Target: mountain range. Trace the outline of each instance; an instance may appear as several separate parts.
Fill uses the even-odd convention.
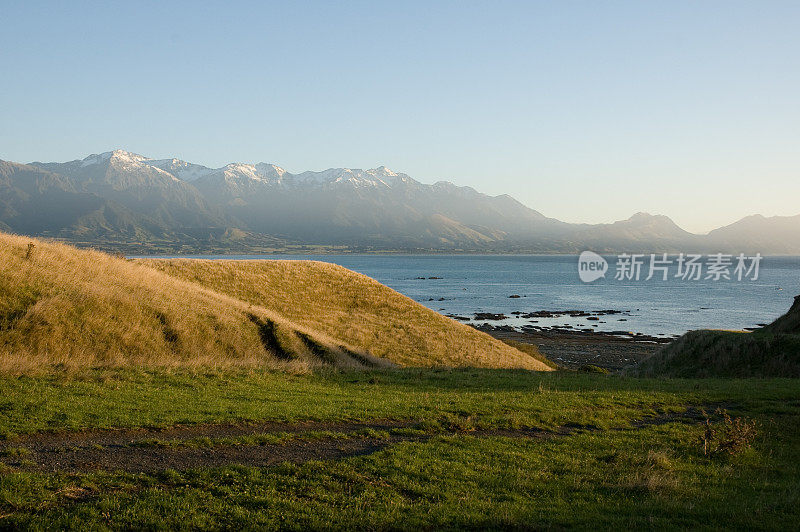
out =
[[[119,149],[64,163],[33,162],[28,164],[0,161],[0,230],[52,238],[130,253],[176,252],[211,253],[326,250],[375,251],[573,252],[589,249],[601,252],[714,252],[778,254],[800,254],[800,216],[766,218],[757,214],[703,235],[688,233],[666,216],[638,213],[626,220],[608,224],[571,224],[544,216],[507,195],[491,196],[443,181],[428,185],[382,166],[367,170],[343,168],[293,174],[274,164],[230,164],[216,169],[176,159],[152,159]]]

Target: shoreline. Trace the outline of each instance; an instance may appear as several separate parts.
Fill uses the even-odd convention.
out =
[[[485,323],[480,325],[467,324],[499,340],[517,342],[536,346],[542,354],[552,361],[568,369],[578,369],[582,366],[593,365],[611,371],[618,371],[628,366],[636,364],[651,356],[664,346],[673,341],[673,338],[655,337],[634,332],[629,337],[598,331],[587,332],[571,329],[556,328],[531,330],[515,328],[507,325],[497,326]]]

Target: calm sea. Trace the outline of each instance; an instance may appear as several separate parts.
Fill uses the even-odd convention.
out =
[[[625,311],[626,315],[606,315],[595,321],[565,316],[536,319],[536,326],[566,325],[603,331],[630,331],[653,335],[674,335],[698,328],[742,329],[771,321],[787,311],[796,295],[800,294],[800,257],[766,257],[761,261],[758,280],[684,280],[673,277],[677,270],[673,265],[665,282],[659,274],[646,282],[646,266],[640,280],[615,280],[615,257],[608,257],[610,274],[589,284],[584,283],[578,278],[578,256],[423,255],[280,255],[274,256],[220,255],[191,258],[232,259],[283,259],[316,260],[334,263],[369,276],[428,307],[441,313],[472,317],[479,312],[507,314],[509,319],[490,323],[520,326],[531,323],[531,319],[510,316],[512,312],[520,312],[580,310],[584,311],[613,310]]]

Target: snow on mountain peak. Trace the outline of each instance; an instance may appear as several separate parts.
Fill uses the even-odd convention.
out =
[[[131,152],[121,149],[116,149],[111,152],[114,157],[121,158],[127,158],[131,159],[142,160],[147,159],[147,157]]]
[[[106,162],[118,168],[143,165],[168,174],[182,181],[193,182],[206,176],[210,179],[220,179],[231,182],[243,180],[268,185],[295,186],[322,186],[345,185],[353,187],[386,187],[391,188],[397,185],[415,182],[408,175],[397,173],[383,165],[371,169],[331,168],[320,171],[308,171],[297,174],[289,173],[283,168],[273,164],[261,162],[256,164],[244,163],[230,163],[221,168],[215,169],[174,158],[166,159],[153,159],[117,148],[117,150],[91,155],[81,161],[81,166],[88,166]]]
[[[287,174],[286,170],[273,164],[263,163],[254,164],[236,163],[230,163],[221,169],[225,179],[231,179],[244,178],[255,181],[266,182],[280,182],[283,176]]]
[[[205,175],[212,172],[213,170],[204,166],[187,162],[179,159],[174,158],[170,159],[155,160],[147,159],[140,162],[167,172],[179,179],[184,181],[191,182],[196,180]]]
[[[396,173],[384,166],[368,170],[345,168],[332,168],[321,171],[308,171],[294,175],[290,174],[292,183],[300,185],[306,185],[329,186],[337,184],[342,184],[354,187],[386,187],[390,188],[398,184],[413,181],[407,175]]]
[[[267,176],[276,176],[281,179],[287,172],[286,170],[276,165],[262,162],[255,165],[256,170],[262,175]]]
[[[393,171],[385,166],[383,165],[382,165],[372,170],[383,175],[390,176],[394,177],[399,175]]]
[[[81,167],[84,167],[100,163],[108,160],[112,157],[112,152],[107,152],[99,154],[93,154],[88,156],[81,161]]]
[[[81,161],[81,166],[84,167],[113,160],[124,163],[130,163],[143,161],[148,159],[146,157],[120,149],[117,149],[112,151],[96,154],[89,155]]]

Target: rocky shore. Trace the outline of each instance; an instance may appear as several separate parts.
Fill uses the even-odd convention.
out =
[[[617,322],[625,322],[631,311],[606,309],[592,311],[580,310],[520,312],[513,312],[508,314],[479,312],[470,317],[450,314],[451,318],[461,321],[496,338],[536,345],[543,354],[553,361],[566,368],[577,369],[583,366],[591,365],[614,371],[635,364],[648,357],[672,341],[675,337],[653,336],[626,330],[598,330],[598,324],[607,323],[610,316]],[[583,318],[588,322],[594,322],[588,326],[560,324],[540,325],[538,319],[552,322],[552,318]],[[499,323],[514,318],[528,320],[521,325],[517,319],[514,325]]]
[[[587,365],[593,365],[612,371],[616,371],[649,357],[671,340],[668,339],[641,340],[637,337],[627,338],[598,332],[586,333],[578,331],[554,330],[529,332],[517,330],[509,327],[494,327],[489,324],[475,327],[501,340],[509,340],[536,345],[541,353],[554,362],[569,369],[577,369]]]

